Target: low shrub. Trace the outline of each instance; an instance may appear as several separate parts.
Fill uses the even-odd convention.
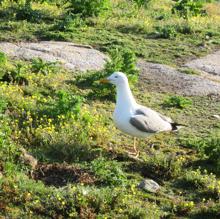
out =
[[[34,73],[38,73],[46,75],[50,73],[54,73],[57,69],[57,63],[55,62],[47,62],[43,60],[40,58],[34,58],[31,62],[31,71]]]
[[[64,18],[57,23],[54,28],[57,30],[57,29],[61,31],[72,31],[76,29],[77,28],[82,27],[86,27],[86,25],[85,20],[80,17],[79,15],[75,15],[71,13],[70,13],[66,15],[65,14]]]
[[[70,0],[68,1],[70,5],[69,4],[68,9],[71,13],[76,14],[78,14],[82,16],[82,17],[86,17],[97,16],[99,15],[110,8],[110,1],[108,0]]]
[[[204,146],[200,147],[199,147],[201,152],[205,154],[209,159],[217,163],[218,170],[219,168],[220,170],[220,137],[218,136],[212,136],[212,137],[207,139],[205,142],[205,145],[203,142],[202,145]],[[204,139],[203,140],[204,142]]]
[[[175,38],[177,35],[176,27],[172,25],[167,25],[163,26],[157,26],[156,29],[156,37],[160,38],[169,39]]]
[[[82,103],[82,99],[83,100],[81,96],[73,95],[69,93],[64,90],[61,90],[57,92],[58,99],[57,103],[55,107],[57,108],[57,114],[65,114],[65,115],[69,112],[71,112],[75,114],[77,116],[79,114],[81,107]]]
[[[194,208],[195,207],[195,203],[192,201],[176,200],[175,201],[173,206],[173,210],[177,215],[181,216],[185,215],[184,216],[189,214]]]
[[[1,81],[3,81],[9,83],[15,83],[21,85],[27,85],[28,83],[28,81],[25,76],[24,77],[26,71],[26,67],[21,63],[16,63],[15,66],[14,66],[10,69],[6,69],[4,74],[1,79]]]
[[[161,153],[156,153],[152,156],[147,159],[144,165],[142,170],[145,177],[145,173],[147,177],[152,177],[153,179],[168,180],[178,176],[181,174],[183,164],[185,160],[183,159],[185,158],[180,158],[176,156],[171,154],[167,155],[163,153],[159,152]]]
[[[174,5],[172,9],[172,13],[177,13],[179,16],[187,19],[190,16],[196,16],[205,14],[205,12],[206,11],[202,10],[204,3],[204,1],[200,0],[175,0],[176,3]]]
[[[141,7],[144,7],[148,5],[149,4],[151,0],[133,0],[133,3],[134,1],[139,8]]]
[[[91,162],[91,169],[95,174],[103,185],[103,184],[111,186],[123,185],[126,181],[126,177],[121,168],[121,164],[115,161],[109,161],[101,157],[96,159]]]
[[[7,59],[6,55],[2,52],[0,52],[0,81],[6,72],[6,67]]]
[[[196,218],[219,218],[220,216],[220,203],[216,204],[212,201],[208,201],[208,202],[202,204],[204,205],[200,206],[196,212],[194,212],[193,217]]]
[[[18,3],[18,5],[15,9],[16,19],[19,20],[26,20],[32,22],[39,22],[42,18],[42,13],[38,10],[34,10],[32,7],[32,1],[30,0],[26,0],[25,3],[21,2],[22,3]]]
[[[185,172],[181,178],[180,176],[181,184],[182,186],[196,190],[202,194],[207,198],[207,197],[211,197],[215,199],[219,199],[220,191],[220,182],[216,176],[212,173],[207,173],[209,172],[205,169],[203,170],[199,169],[195,169],[197,170],[189,170]]]
[[[1,165],[3,165],[3,169],[4,169],[4,165],[9,165],[13,166],[13,163],[17,162],[20,154],[20,152],[18,148],[15,144],[10,141],[10,136],[12,132],[8,122],[7,119],[5,119],[1,118],[0,120],[0,168],[1,170]],[[0,116],[1,117],[1,114]]]
[[[107,75],[112,73],[116,71],[120,71],[125,73],[128,77],[129,78],[131,83],[136,83],[138,79],[139,71],[136,66],[136,58],[135,54],[132,50],[128,49],[120,49],[116,47],[109,50],[109,54],[111,59],[107,63],[105,67],[105,71]]]
[[[194,28],[190,25],[188,21],[186,21],[184,22],[178,23],[164,24],[156,26],[154,32],[152,33],[153,37],[167,39],[172,39],[177,38],[180,34],[184,34],[185,35],[194,33]]]
[[[39,10],[34,10],[32,7],[32,2],[31,0],[27,0],[11,1],[6,0],[2,2],[3,7],[4,5],[4,10],[1,10],[0,12],[2,17],[3,15],[6,20],[6,18],[9,20],[26,20],[30,22],[37,22],[41,21],[43,17],[43,13]],[[1,1],[0,4],[1,6]]]
[[[168,107],[172,107],[182,109],[192,105],[192,100],[191,100],[188,98],[187,98],[180,96],[170,96],[172,97],[168,97],[167,100],[166,98],[163,104],[163,106]]]
[[[217,185],[217,180],[215,175],[211,174],[207,174],[207,172],[206,170],[202,171],[201,169],[197,169],[195,170],[187,171],[183,177],[188,184],[193,187],[198,189],[201,188],[207,188],[211,185]]]
[[[213,168],[215,170],[220,171],[220,136],[217,134],[209,134],[211,135],[204,137],[206,138],[192,138],[184,139],[183,138],[182,143],[188,147],[194,148],[198,150],[203,157],[214,163]]]
[[[213,136],[215,135],[211,136],[210,136],[205,139],[199,139],[196,145],[196,147],[202,155],[204,155],[211,161],[216,165],[214,169],[220,171],[220,137],[218,136]]]
[[[4,97],[0,95],[0,115],[7,107],[7,103],[8,105],[7,101],[3,98]]]
[[[75,117],[77,118],[78,114],[79,115],[81,108],[83,100],[83,98],[82,97],[78,95],[74,95],[74,94],[68,91],[63,89],[64,90],[59,90],[55,92],[54,97],[54,99],[49,101],[46,103],[39,103],[38,109],[38,113],[43,116],[43,115],[47,116],[46,115],[52,118],[57,118],[61,116],[61,115],[66,117],[64,118]]]
[[[0,67],[2,67],[7,63],[7,59],[6,55],[2,52],[0,52]]]

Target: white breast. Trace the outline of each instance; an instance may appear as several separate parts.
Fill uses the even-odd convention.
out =
[[[140,131],[133,126],[132,126],[130,122],[129,123],[132,113],[132,112],[123,111],[123,113],[121,113],[121,111],[116,108],[113,115],[113,120],[117,128],[123,132],[124,132],[130,135],[135,137],[144,138],[150,135],[151,135],[151,133],[147,133]]]
[[[130,123],[130,119],[134,114],[138,106],[131,92],[126,76],[124,76],[125,79],[119,83],[116,83],[117,94],[116,107],[113,115],[113,119],[116,126],[119,130],[132,136],[139,137],[146,137],[151,133],[143,132],[141,131],[136,128]]]

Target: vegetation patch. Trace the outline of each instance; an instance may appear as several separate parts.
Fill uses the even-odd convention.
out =
[[[103,158],[99,158],[97,159],[92,161],[91,164],[91,169],[99,179],[101,183],[105,185],[106,184],[111,186],[124,185],[126,182],[126,176],[123,171],[121,167],[121,164],[115,161],[108,161]]]
[[[102,73],[95,72],[85,75],[74,74],[65,70],[53,63],[47,63],[41,60],[33,60],[29,62],[8,60],[4,68],[3,74],[15,71],[29,82],[20,84],[18,80],[1,81],[0,88],[1,95],[0,122],[0,162],[1,174],[5,175],[0,180],[1,193],[0,198],[1,215],[13,217],[29,216],[34,217],[42,216],[46,218],[69,217],[115,217],[119,215],[123,217],[147,218],[168,216],[199,215],[202,211],[199,206],[204,206],[203,210],[212,203],[212,215],[217,215],[214,209],[218,209],[219,185],[218,175],[208,172],[215,169],[215,165],[210,168],[202,161],[206,159],[216,164],[216,158],[200,152],[195,145],[200,145],[196,139],[189,136],[189,132],[199,139],[212,127],[219,128],[213,118],[207,115],[214,114],[219,109],[218,100],[214,101],[208,98],[186,97],[194,103],[180,109],[178,105],[160,108],[168,94],[150,92],[143,94],[134,88],[134,93],[143,104],[158,110],[162,113],[180,121],[183,119],[189,125],[177,134],[156,135],[139,141],[140,160],[130,158],[127,154],[133,146],[132,138],[122,135],[115,128],[110,119],[114,107],[112,103],[113,93],[102,98],[94,93],[94,85],[100,86],[97,81],[104,76],[110,75],[111,71],[125,69],[131,83],[135,85],[138,73],[135,67],[134,53],[129,50],[122,52],[114,49],[113,57]],[[161,189],[157,196],[141,190],[137,186],[145,178],[151,178],[160,184]],[[39,164],[36,169],[32,169],[21,160],[21,153],[23,147],[38,160]],[[213,145],[213,154],[218,145],[201,140],[206,146]],[[201,170],[195,172],[196,162],[200,162]],[[204,118],[203,122],[204,126],[200,125],[201,114]],[[115,54],[121,54],[118,62]],[[204,203],[203,198],[210,200]],[[190,184],[193,188],[186,186]],[[107,88],[112,91],[112,87]],[[203,169],[207,169],[206,174]],[[188,141],[183,140],[187,137]]]
[[[70,0],[69,2],[68,11],[69,11],[74,14],[78,14],[83,17],[97,16],[101,13],[109,9],[110,5],[110,1],[108,0]]]
[[[188,98],[179,96],[172,96],[168,98],[164,101],[163,105],[166,107],[173,107],[182,109],[187,107],[191,105],[192,105],[192,101]]]
[[[194,16],[203,15],[205,14],[205,10],[202,10],[204,5],[204,1],[200,0],[194,0],[196,1],[188,0],[179,0],[181,1],[176,1],[175,5],[173,6],[172,11],[173,13],[177,13],[178,15],[182,17],[187,18],[190,16]]]
[[[92,1],[49,0],[41,1],[5,1],[0,1],[0,40],[11,41],[61,40],[90,45],[109,54],[110,58],[103,71],[82,73],[67,71],[54,62],[46,62],[40,59],[25,61],[11,59],[0,52],[0,218],[151,218],[219,218],[220,207],[219,202],[220,193],[219,170],[219,123],[216,115],[220,114],[220,98],[212,95],[208,97],[188,97],[176,96],[172,93],[162,93],[138,89],[139,71],[136,67],[137,57],[147,61],[175,65],[183,64],[186,60],[206,54],[218,48],[220,43],[219,36],[219,3],[214,1],[208,3],[204,0],[201,7],[195,4],[185,12],[185,6],[193,1],[139,1],[134,0]],[[127,153],[133,149],[133,138],[123,134],[116,129],[112,121],[115,94],[113,86],[99,85],[99,79],[110,75],[113,71],[122,71],[127,74],[132,91],[139,102],[187,126],[174,133],[160,133],[137,142],[137,147],[140,152],[139,158],[132,157]],[[147,177],[159,183],[161,190],[155,194],[139,189],[138,185]],[[38,162],[36,169],[24,163],[22,151],[26,151],[34,156]],[[195,74],[189,69],[183,69],[184,73]],[[181,8],[176,8],[174,14],[171,9],[182,3]]]

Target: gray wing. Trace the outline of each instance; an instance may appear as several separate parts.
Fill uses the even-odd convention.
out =
[[[132,125],[139,130],[143,132],[150,133],[155,133],[159,131],[160,130],[157,130],[153,125],[152,127],[148,121],[147,117],[143,115],[137,115],[132,117],[131,117],[129,122],[132,124],[130,125]]]
[[[161,114],[146,107],[145,107],[138,109],[135,114],[136,115],[145,115],[145,116],[149,115],[149,113],[151,114],[153,112],[157,114],[160,118],[169,123],[173,123],[173,120],[170,118]]]
[[[164,116],[149,108],[145,107],[140,107],[137,111],[136,109],[135,115],[130,118],[130,123],[139,130],[144,132],[151,133],[155,133],[165,129],[165,125],[167,128],[167,123],[172,123],[172,120],[168,117]]]
[[[157,114],[165,121],[171,123],[173,123],[173,120],[170,118],[159,113]]]

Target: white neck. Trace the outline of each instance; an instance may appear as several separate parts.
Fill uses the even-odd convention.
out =
[[[121,84],[116,87],[117,93],[116,103],[116,107],[120,108],[122,107],[124,108],[125,106],[128,107],[129,110],[135,107],[136,106],[136,102],[133,96],[129,86],[128,82],[124,82],[126,83]]]

